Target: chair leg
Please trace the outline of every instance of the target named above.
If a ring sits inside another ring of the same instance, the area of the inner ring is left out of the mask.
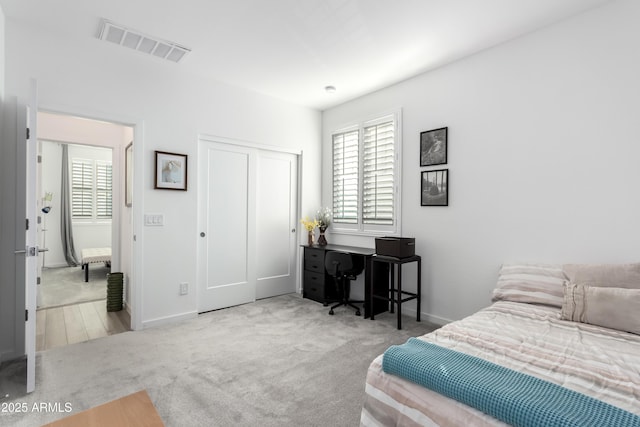
[[[341,300],[336,304],[331,307],[328,314],[330,315],[334,315],[334,309],[341,306],[350,306],[356,310],[355,315],[360,317],[361,313],[360,308],[353,304],[358,303],[364,303],[364,301],[357,301],[349,299],[350,291],[350,280],[344,279],[341,287]]]
[[[356,309],[355,315],[358,316],[360,316],[361,315],[360,308],[353,304],[351,303],[356,301],[349,301],[346,305],[350,306],[355,309]]]
[[[340,306],[344,305],[344,303],[342,302],[340,302],[330,307],[329,315],[334,315],[334,309]]]

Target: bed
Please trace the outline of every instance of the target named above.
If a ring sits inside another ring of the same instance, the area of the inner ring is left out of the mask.
[[[612,407],[627,417],[622,425],[640,425],[640,312],[640,264],[590,265],[511,264],[502,267],[497,285],[493,293],[494,304],[466,318],[449,324],[433,332],[416,338],[422,343],[432,343],[439,349],[479,360],[536,380],[543,380],[544,384],[594,399],[599,403]],[[365,399],[361,415],[361,426],[496,426],[511,425],[477,409],[392,373],[385,372],[391,352],[403,346],[395,346],[371,362],[366,378]],[[448,363],[442,363],[439,369],[445,369]],[[599,422],[592,425],[612,425]]]
[[[81,254],[81,264],[84,271],[84,281],[87,282],[89,281],[89,264],[94,263],[105,263],[105,265],[109,266],[111,262],[111,250],[110,246],[105,248],[88,248],[82,249]]]

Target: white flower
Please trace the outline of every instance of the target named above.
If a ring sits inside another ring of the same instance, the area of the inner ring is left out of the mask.
[[[329,227],[332,221],[332,212],[330,208],[328,207],[321,207],[316,213],[315,219],[319,223],[319,227]]]

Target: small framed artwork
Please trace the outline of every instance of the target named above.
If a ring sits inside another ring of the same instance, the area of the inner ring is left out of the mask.
[[[426,171],[421,172],[421,206],[448,206],[448,169],[444,169],[440,170]]]
[[[178,154],[159,151],[155,151],[155,189],[166,189],[187,191],[187,155]]]
[[[133,175],[132,176],[133,169],[133,141],[125,147],[125,206],[130,207],[132,206],[132,193],[133,181],[132,183]]]
[[[427,166],[438,165],[447,163],[447,138],[448,130],[447,126],[442,128],[421,132],[420,137],[420,166]]]

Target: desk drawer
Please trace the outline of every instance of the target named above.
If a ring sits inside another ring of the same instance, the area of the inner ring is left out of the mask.
[[[324,274],[324,250],[319,249],[305,248],[304,257],[304,269],[306,270]]]
[[[325,292],[324,273],[317,273],[310,271],[305,271],[304,274],[303,293],[303,297],[311,299],[320,302],[325,303]]]

